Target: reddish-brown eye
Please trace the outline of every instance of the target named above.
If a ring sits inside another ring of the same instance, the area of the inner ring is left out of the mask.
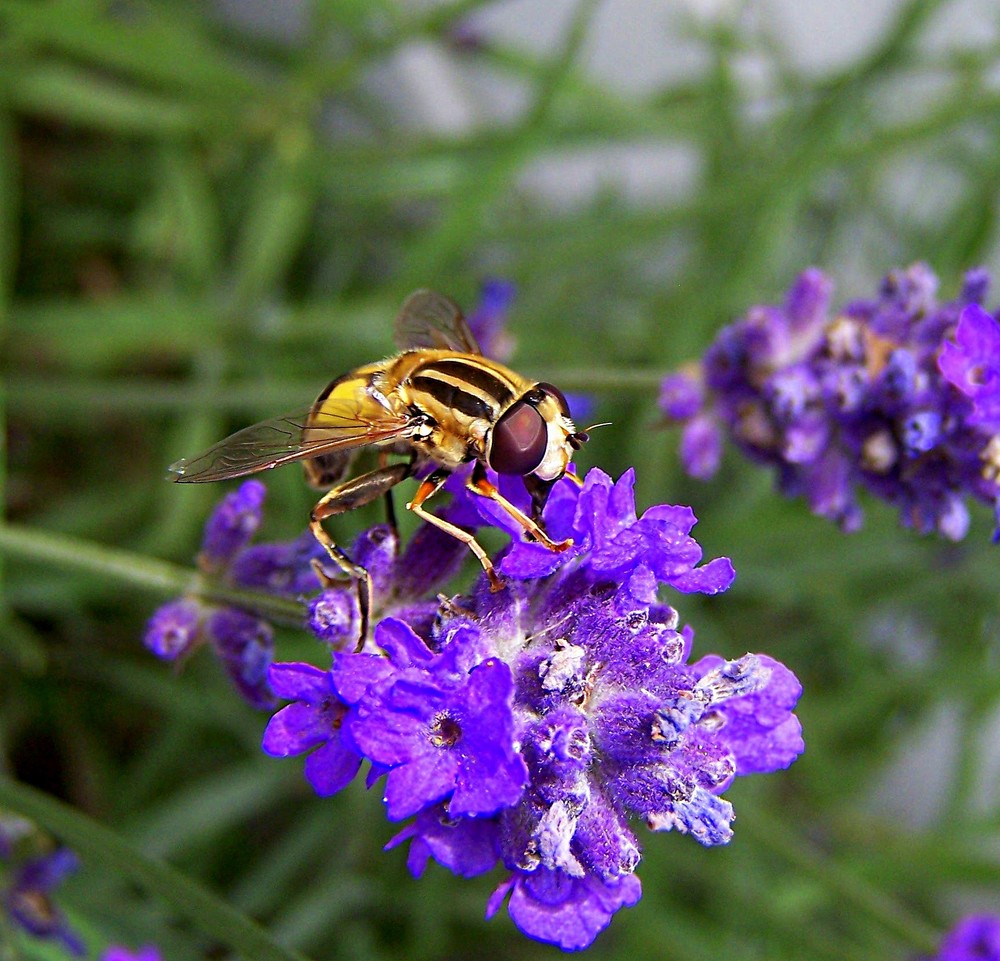
[[[491,446],[488,457],[490,466],[499,474],[528,475],[538,467],[545,455],[547,444],[547,424],[535,408],[523,401],[518,401],[502,416],[493,429]]]

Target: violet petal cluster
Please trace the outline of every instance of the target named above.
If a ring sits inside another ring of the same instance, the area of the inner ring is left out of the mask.
[[[162,660],[181,662],[203,643],[212,647],[237,691],[255,708],[271,709],[276,701],[268,685],[267,671],[274,654],[273,628],[267,621],[247,611],[233,607],[210,604],[192,596],[184,596],[167,602],[155,611],[147,624],[143,644]],[[253,479],[225,496],[206,522],[198,564],[204,578],[224,584],[262,589],[279,594],[294,594],[306,589],[317,590],[316,577],[308,563],[318,547],[317,543],[307,549],[304,542],[250,546],[250,542],[262,522],[265,487]]]
[[[1000,961],[1000,915],[977,914],[964,917],[943,939],[938,952],[930,961]]]
[[[832,283],[819,269],[809,269],[800,275],[780,305],[753,306],[744,317],[722,330],[697,366],[669,375],[661,386],[660,407],[669,420],[683,425],[680,452],[687,473],[706,480],[718,470],[725,436],[751,460],[773,467],[779,489],[788,496],[804,496],[812,511],[850,531],[861,527],[863,516],[857,492],[863,489],[898,508],[902,523],[922,533],[936,532],[951,540],[962,540],[969,526],[968,497],[996,506],[1000,483],[1000,327],[982,307],[989,281],[983,270],[969,271],[957,300],[937,300],[937,279],[923,263],[889,273],[876,297],[830,311]]]
[[[18,858],[14,849],[0,849],[0,860],[10,866],[10,880],[0,895],[4,911],[11,923],[32,937],[57,943],[73,956],[82,957],[86,954],[86,947],[81,937],[70,925],[66,917],[53,900],[53,892],[66,877],[78,869],[79,861],[75,853],[68,848],[60,847],[43,854],[36,854],[26,858]]]
[[[162,957],[158,948],[153,945],[146,945],[134,951],[118,945],[110,945],[101,956],[101,961],[162,961]]]
[[[968,421],[994,433],[1000,432],[1000,324],[994,316],[988,313],[979,304],[971,303],[962,310],[954,331],[954,341],[944,341],[939,359],[939,366],[945,378],[972,401],[974,407]]]
[[[490,278],[482,283],[478,304],[466,319],[469,328],[479,345],[484,355],[502,361],[509,359],[515,348],[515,340],[508,330],[506,324],[508,311],[516,293],[515,287],[511,282],[497,278]]]
[[[724,557],[704,562],[689,508],[662,505],[636,512],[631,471],[617,481],[593,469],[580,485],[567,479],[554,487],[543,517],[554,538],[573,537],[573,547],[559,555],[530,542],[486,501],[458,490],[451,511],[472,526],[478,513],[511,531],[513,541],[497,561],[507,585],[493,592],[483,576],[468,595],[434,601],[434,617],[410,617],[402,607],[380,620],[361,653],[335,644],[329,669],[303,664],[273,664],[270,673],[273,689],[293,702],[274,715],[263,738],[266,752],[279,756],[307,753],[306,777],[318,793],[329,794],[345,785],[367,760],[369,784],[380,781],[388,818],[407,821],[388,847],[408,843],[408,866],[419,877],[432,859],[463,878],[501,867],[505,875],[487,905],[490,917],[505,903],[515,924],[530,937],[573,951],[588,946],[618,910],[639,901],[641,847],[634,825],[689,834],[706,846],[729,842],[734,810],[723,794],[736,776],[785,769],[804,749],[794,709],[801,690],[790,670],[764,655],[690,658],[694,633],[659,595],[663,585],[681,593],[725,591],[734,578],[732,564]],[[509,499],[525,505],[527,492],[502,481]]]

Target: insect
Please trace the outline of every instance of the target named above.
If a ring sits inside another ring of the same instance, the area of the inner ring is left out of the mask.
[[[588,432],[575,429],[564,394],[551,384],[529,380],[483,355],[458,306],[451,299],[426,289],[409,295],[395,321],[395,340],[402,353],[358,368],[333,380],[311,406],[300,412],[268,420],[239,431],[194,458],[179,460],[169,468],[176,482],[211,482],[249,475],[293,461],[302,461],[309,484],[326,492],[311,511],[309,527],[339,568],[358,581],[361,616],[360,644],[365,641],[372,602],[372,583],[368,572],[338,547],[322,521],[386,496],[391,507],[391,489],[409,477],[423,477],[407,509],[466,544],[484,568],[494,591],[503,585],[489,557],[472,534],[427,511],[424,506],[459,466],[472,462],[467,489],[498,504],[535,540],[556,553],[568,549],[573,541],[553,541],[541,525],[541,514],[552,486],[566,474],[573,455],[588,439]],[[499,474],[522,476],[531,499],[530,517],[507,500],[487,477],[487,465]],[[345,481],[355,454],[365,447],[379,450],[379,467]],[[390,455],[403,455],[404,460],[390,463]]]

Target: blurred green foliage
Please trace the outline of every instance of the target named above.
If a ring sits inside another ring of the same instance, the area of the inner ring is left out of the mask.
[[[720,480],[701,486],[678,472],[675,436],[657,427],[656,382],[670,367],[699,355],[719,327],[753,303],[777,300],[800,268],[817,263],[839,280],[838,300],[867,295],[888,268],[925,258],[954,294],[962,270],[980,263],[996,271],[1000,130],[996,39],[961,48],[927,41],[952,12],[949,2],[903,2],[863,55],[830,75],[801,69],[776,37],[729,20],[686,23],[684,41],[699,47],[703,65],[682,80],[638,95],[596,78],[582,64],[597,4],[578,2],[555,53],[542,58],[485,37],[473,47],[455,40],[478,0],[425,5],[395,0],[313,0],[300,36],[281,42],[227,21],[195,0],[0,0],[0,272],[6,529],[0,529],[0,755],[6,772],[56,795],[115,831],[117,848],[81,821],[84,870],[62,899],[93,944],[158,942],[170,960],[227,956],[226,926],[167,876],[140,871],[143,856],[165,859],[262,923],[279,942],[317,959],[545,958],[554,952],[520,937],[505,916],[485,924],[481,913],[495,878],[462,881],[433,866],[421,881],[410,879],[377,799],[356,786],[332,800],[311,797],[295,763],[264,759],[258,746],[265,719],[239,703],[208,655],[193,658],[179,677],[141,650],[144,618],[188,576],[151,558],[190,566],[205,515],[223,488],[164,484],[164,466],[247,423],[306,403],[337,373],[390,352],[392,316],[410,289],[435,286],[471,307],[484,276],[505,276],[520,289],[511,317],[518,369],[595,398],[595,420],[611,420],[578,459],[614,473],[637,468],[639,501],[692,503],[707,556],[731,555],[739,577],[728,595],[678,602],[702,652],[767,651],[801,677],[807,754],[789,771],[733,786],[737,837],[727,849],[703,850],[690,837],[647,836],[643,902],[618,916],[589,954],[677,959],[902,959],[927,949],[964,908],[1000,905],[1000,796],[996,788],[1000,687],[995,549],[981,508],[966,543],[952,546],[899,529],[893,511],[871,503],[865,530],[848,538],[771,491],[769,479],[731,457]],[[460,71],[504,78],[526,94],[524,110],[502,124],[484,115],[463,133],[434,134],[382,104],[372,74],[414,41],[433,45]],[[631,204],[612,185],[575,204],[554,205],[525,187],[526,170],[592,148],[673,146],[695,158],[693,182],[656,203]],[[267,539],[301,532],[311,500],[295,469],[269,475]],[[301,633],[279,635],[281,659],[318,657]],[[749,91],[742,66],[753,60],[773,85],[764,99]],[[374,515],[362,512],[337,526],[342,541]],[[664,58],[677,39],[664,28]],[[54,814],[49,829],[74,829]]]

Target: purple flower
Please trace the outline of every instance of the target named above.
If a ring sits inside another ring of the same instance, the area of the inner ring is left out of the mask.
[[[788,668],[766,655],[756,655],[753,667],[761,681],[754,683],[755,690],[747,689],[726,699],[715,698],[713,707],[725,724],[726,741],[735,758],[737,775],[771,772],[788,767],[804,750],[800,722],[792,712],[802,693],[801,684]],[[707,656],[692,666],[703,690],[719,670],[725,672],[727,665],[718,656]],[[741,660],[747,665],[750,655]]]
[[[521,539],[521,528],[507,518],[502,524],[517,538],[500,564],[500,571],[514,578],[532,578],[546,575],[576,557],[596,575],[629,584],[650,600],[649,591],[657,579],[684,593],[715,593],[727,589],[736,575],[728,558],[718,558],[699,568],[701,549],[689,534],[696,521],[691,508],[657,505],[637,519],[634,502],[634,472],[628,469],[616,483],[599,468],[589,471],[581,490],[567,482],[555,487],[545,514],[547,530],[554,539],[572,538],[572,547],[560,555],[536,543]]]
[[[319,586],[313,563],[327,558],[325,551],[311,532],[307,531],[293,541],[250,545],[234,556],[228,567],[227,576],[237,586],[264,591],[283,596],[294,597],[315,592]]]
[[[186,598],[179,598],[163,605],[155,611],[147,624],[144,640],[145,646],[159,658],[170,661],[181,660],[192,650],[200,640],[199,633],[204,610],[196,601]]]
[[[79,864],[76,854],[68,848],[57,848],[50,853],[24,861],[14,869],[12,881],[3,895],[4,908],[12,921],[30,935],[37,938],[56,941],[72,954],[82,958],[86,953],[86,948],[81,938],[71,929],[65,916],[54,904],[51,894],[64,878],[78,869]]]
[[[281,663],[271,665],[269,672],[270,684],[276,695],[294,702],[280,709],[268,723],[263,740],[263,750],[272,756],[285,757],[311,751],[305,762],[305,777],[319,796],[333,795],[352,780],[360,767],[361,757],[341,729],[348,708],[338,697],[332,685],[331,673],[307,664]]]
[[[368,571],[373,585],[372,620],[391,615],[404,617],[419,634],[428,636],[438,608],[436,590],[456,575],[468,556],[468,549],[460,541],[430,524],[422,524],[404,549],[400,549],[397,534],[386,525],[378,525],[360,534],[349,551],[349,556]],[[315,634],[335,649],[351,649],[357,643],[360,626],[360,612],[358,602],[358,585],[341,577],[327,578],[325,590],[309,602],[308,623]],[[456,512],[447,507],[442,513],[448,516]]]
[[[384,620],[376,630],[376,642],[391,644],[387,652],[395,670],[365,692],[348,719],[351,738],[368,758],[388,768],[385,798],[390,819],[406,818],[447,797],[447,812],[451,817],[488,815],[517,802],[527,779],[526,766],[515,748],[512,706],[513,683],[509,666],[497,658],[480,659],[473,653],[471,669],[463,667],[469,652],[457,650],[472,632],[467,631],[442,654],[434,656],[419,649],[423,642],[402,621]],[[388,640],[391,632],[413,635],[397,647]],[[334,684],[338,682],[338,668],[334,667]],[[406,656],[393,656],[400,649]]]
[[[422,812],[386,845],[387,850],[409,841],[407,865],[414,877],[420,877],[426,869],[428,861],[432,858],[459,876],[472,877],[492,870],[499,856],[499,825],[494,818],[451,817],[442,804]]]
[[[274,698],[268,684],[268,669],[273,658],[274,649],[273,630],[268,623],[253,615],[238,609],[225,607],[215,610],[206,618],[205,633],[215,649],[227,673],[242,696],[253,706],[260,709],[273,708]]]
[[[259,617],[241,609],[211,605],[192,597],[186,596],[168,602],[156,610],[147,625],[143,644],[162,660],[181,662],[198,647],[206,643],[213,648],[237,690],[252,706],[262,709],[273,707],[274,699],[267,683],[267,670],[273,656],[273,634],[271,626]],[[253,549],[247,546],[261,523],[265,487],[253,479],[225,496],[207,521],[198,562],[204,577],[228,584],[234,582],[233,572]],[[267,586],[273,593],[282,593],[279,583],[273,580]],[[304,566],[309,569],[313,588],[319,586],[306,561]]]
[[[607,881],[592,876],[572,877],[561,871],[544,869],[529,873],[520,873],[502,884],[490,899],[487,910],[487,918],[494,916],[509,892],[509,912],[513,921],[522,932],[537,940],[554,944],[565,950],[578,950],[589,946],[597,935],[608,925],[614,913],[622,907],[633,906],[641,898],[641,883],[634,875]]]
[[[257,481],[249,481],[224,497],[207,522],[199,564],[205,577],[232,586],[299,598],[306,594],[316,594],[303,609],[303,619],[318,636],[334,648],[354,648],[360,627],[357,583],[344,578],[339,571],[328,577],[319,563],[327,554],[309,531],[292,542],[250,545],[250,540],[260,523],[265,488]],[[273,630],[265,620],[243,609],[215,605],[190,597],[181,597],[159,607],[148,622],[144,638],[145,647],[163,660],[180,662],[203,643],[212,647],[239,693],[255,708],[271,708],[275,701],[268,684],[268,668],[273,658]],[[401,552],[396,534],[387,526],[379,525],[363,533],[352,546],[350,556],[369,571],[374,585],[374,617],[400,613],[419,631],[429,634],[437,609],[436,589],[456,573],[469,552],[463,544],[432,525],[424,523]]]
[[[226,495],[210,516],[204,528],[202,547],[199,559],[204,569],[214,571],[228,566],[240,551],[247,546],[261,524],[265,487],[260,481],[250,480],[242,484],[237,490]]]
[[[116,945],[110,945],[101,956],[101,961],[161,961],[161,955],[158,948],[152,945],[147,945],[135,951]]]
[[[523,538],[519,526],[499,517],[513,540],[498,564],[508,583],[496,592],[482,575],[470,595],[429,603],[430,576],[419,571],[424,592],[406,593],[409,612],[381,619],[368,646],[358,654],[335,644],[330,672],[294,663],[271,668],[277,693],[295,700],[268,725],[264,750],[280,755],[314,750],[306,766],[329,750],[336,759],[336,776],[322,780],[322,794],[347,784],[363,758],[371,763],[370,783],[385,776],[384,798],[390,819],[413,818],[388,845],[409,843],[408,868],[420,876],[431,858],[459,876],[473,877],[501,863],[511,875],[490,902],[489,915],[509,896],[509,914],[530,937],[576,950],[590,944],[618,909],[638,901],[641,850],[633,819],[656,831],[686,832],[706,846],[727,843],[732,836],[733,806],[723,795],[735,777],[786,768],[804,748],[794,709],[801,690],[791,671],[764,655],[690,660],[693,632],[659,596],[660,589],[711,594],[726,590],[735,575],[727,557],[703,561],[690,508],[662,505],[637,513],[631,471],[616,481],[594,469],[583,482],[555,485],[542,519],[554,538],[573,537],[573,547],[556,555]],[[373,574],[378,598],[392,597],[379,583],[398,586],[397,549],[374,530],[359,541],[359,554]],[[338,597],[324,597],[314,605],[313,630],[323,641],[340,634],[347,617]],[[459,490],[449,510],[471,526],[494,514],[494,507]],[[527,507],[524,488],[501,479],[504,496]]]
[[[955,340],[943,342],[938,362],[940,369],[945,378],[973,401],[974,407],[968,422],[983,425],[992,431],[1000,430],[1000,323],[974,302],[962,309],[954,334]]]
[[[856,492],[863,488],[896,507],[904,524],[924,533],[934,531],[954,541],[966,536],[968,496],[994,505],[1000,492],[1000,444],[993,441],[1000,424],[1000,325],[977,304],[987,291],[984,271],[970,271],[958,300],[942,303],[936,300],[937,280],[926,266],[919,264],[887,276],[876,299],[852,302],[838,314],[828,317],[831,283],[820,271],[811,268],[800,276],[780,306],[758,306],[719,333],[698,369],[668,376],[663,385],[660,405],[668,419],[684,425],[680,456],[688,474],[705,480],[718,468],[720,438],[724,433],[749,459],[773,467],[779,489],[788,496],[804,496],[813,512],[833,520],[846,531],[857,530],[863,519]]]
[[[668,375],[661,383],[659,401],[659,406],[669,418],[676,420],[686,420],[698,413],[704,402],[704,388],[697,371],[681,371]]]
[[[939,951],[931,961],[1000,961],[1000,916],[981,914],[964,917],[942,940]]]

